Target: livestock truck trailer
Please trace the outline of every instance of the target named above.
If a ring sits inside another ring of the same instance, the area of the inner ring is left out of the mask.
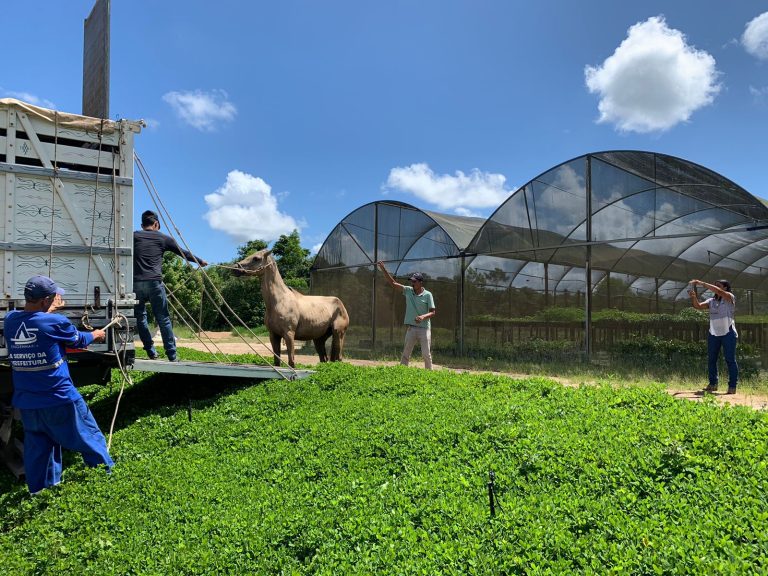
[[[70,370],[77,385],[107,381],[112,368],[132,363],[134,358],[133,332],[134,326],[133,260],[134,138],[144,124],[140,121],[98,119],[46,109],[13,99],[0,99],[0,264],[0,447],[8,441],[11,415],[12,382],[6,340],[14,336],[4,333],[4,319],[9,311],[24,307],[24,286],[29,277],[39,274],[49,276],[66,291],[62,313],[81,329],[102,328],[118,316],[124,317],[115,329],[109,329],[106,343],[94,343],[85,351],[68,351]]]

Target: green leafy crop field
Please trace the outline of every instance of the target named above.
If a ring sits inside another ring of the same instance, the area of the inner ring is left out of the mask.
[[[0,574],[152,575],[251,574],[768,574],[768,422],[765,414],[750,409],[676,400],[659,388],[591,386],[568,388],[542,378],[515,380],[502,377],[398,367],[370,368],[328,363],[302,381],[269,381],[258,384],[151,376],[135,383],[123,398],[111,449],[117,464],[111,475],[84,467],[78,455],[68,458],[63,484],[34,498],[6,472],[0,473]],[[108,428],[117,393],[116,387],[84,390],[103,429]],[[489,514],[489,471],[495,473],[496,515]]]

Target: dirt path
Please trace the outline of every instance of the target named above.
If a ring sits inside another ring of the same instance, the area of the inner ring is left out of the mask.
[[[261,343],[246,343],[227,332],[209,332],[205,339],[206,345],[197,340],[178,338],[178,346],[204,351],[213,351],[224,354],[252,354],[256,353],[271,361],[272,353],[268,345],[268,339],[264,338]],[[718,402],[751,407],[760,410],[768,409],[768,396],[739,391],[737,394],[729,395],[722,392],[712,394]],[[667,389],[668,393],[676,397],[696,401],[701,401],[706,397],[702,390],[691,390]],[[344,361],[353,365],[366,366],[389,366],[398,364],[393,361],[377,361],[346,358]],[[295,363],[305,365],[315,365],[319,363],[317,355],[296,354]],[[561,377],[548,377],[567,386],[577,386],[583,382]],[[492,372],[515,378],[527,378],[532,374],[501,372]],[[458,372],[473,372],[473,370],[458,368],[451,368],[434,365],[434,369],[446,369]],[[281,353],[284,362],[287,356],[284,348]],[[141,343],[137,341],[137,348],[141,347]]]

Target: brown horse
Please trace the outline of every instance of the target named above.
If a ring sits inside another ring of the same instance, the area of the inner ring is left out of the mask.
[[[330,296],[308,296],[295,291],[284,283],[270,250],[259,250],[236,264],[235,275],[258,275],[261,279],[261,288],[266,310],[265,323],[269,331],[271,344],[275,357],[274,365],[280,366],[281,341],[285,340],[287,349],[289,366],[294,367],[294,340],[312,340],[322,363],[328,361],[325,344],[328,338],[332,337],[330,361],[341,361],[345,333],[349,324],[349,319],[346,309],[339,298]]]

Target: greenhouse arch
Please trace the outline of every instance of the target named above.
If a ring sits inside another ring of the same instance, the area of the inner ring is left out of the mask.
[[[755,321],[742,326],[741,337],[765,352],[768,333],[758,317],[768,312],[768,206],[729,179],[695,163],[664,154],[638,151],[609,151],[583,155],[549,169],[512,193],[487,220],[429,212],[401,202],[377,201],[358,208],[340,221],[323,244],[311,269],[311,293],[337,295],[345,302],[352,321],[347,347],[367,349],[397,347],[402,343],[403,300],[375,271],[375,262],[383,259],[394,276],[402,278],[417,270],[425,274],[427,288],[434,293],[438,313],[433,322],[434,350],[458,354],[510,356],[520,349],[544,349],[586,359],[608,354],[615,342],[639,333],[686,340],[703,339],[701,323],[683,321],[691,309],[687,289],[689,279],[730,279],[737,297],[739,315],[755,317]],[[644,314],[642,326],[628,321]]]

